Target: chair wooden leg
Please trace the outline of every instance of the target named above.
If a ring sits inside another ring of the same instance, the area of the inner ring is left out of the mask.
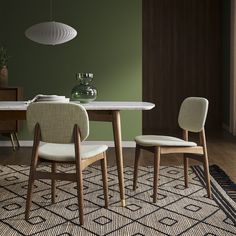
[[[83,180],[81,163],[80,150],[80,141],[81,143],[79,129],[77,125],[75,125],[74,130],[74,134],[75,152],[75,159],[76,175],[77,189],[77,193],[79,209],[79,215],[80,225],[83,225],[84,223],[84,216],[83,209],[84,205],[83,186]]]
[[[209,164],[207,155],[205,155],[204,158],[203,162],[204,168],[204,172],[205,176],[206,186],[207,190],[208,198],[212,198],[211,188],[210,177],[209,168]]]
[[[83,212],[84,208],[83,210],[84,205],[83,190],[83,182],[82,171],[77,169],[77,168],[76,166],[77,186],[77,191],[78,197],[79,213],[80,225],[83,225],[84,223],[84,214]]]
[[[158,181],[159,176],[160,160],[160,147],[156,147],[155,149],[154,158],[154,171],[153,188],[153,203],[156,203],[157,197]]]
[[[138,169],[140,157],[140,150],[141,152],[140,146],[136,145],[135,154],[135,158],[134,169],[133,184],[133,191],[135,191],[137,187],[138,170]]]
[[[104,151],[104,158],[102,159],[101,160],[102,177],[103,181],[103,186],[104,196],[105,204],[105,208],[108,208],[109,203],[108,202],[108,187],[107,172],[107,165],[106,154]]]
[[[56,193],[56,181],[57,180],[53,179],[51,181],[51,201],[53,205],[55,203]],[[56,163],[54,162],[52,162],[51,167],[51,171],[52,173],[56,173]]]
[[[29,214],[32,203],[32,195],[34,182],[35,178],[36,170],[38,163],[38,148],[40,140],[40,129],[38,124],[36,124],[35,128],[34,143],[32,151],[31,162],[30,172],[29,177],[28,186],[26,203],[25,216],[25,220],[29,221]]]
[[[203,129],[200,133],[200,139],[203,144],[204,155],[203,158],[204,171],[206,184],[207,192],[209,198],[212,198],[211,187],[210,179],[209,166],[208,156],[206,143],[205,130]]]
[[[34,183],[34,178],[35,172],[34,168],[31,168],[29,177],[28,186],[27,194],[26,205],[25,216],[25,220],[29,221],[29,216],[30,210],[32,203],[32,195]]]
[[[188,188],[188,157],[187,159],[186,154],[184,154],[184,159],[183,157],[184,161],[184,170],[185,184],[185,188]]]

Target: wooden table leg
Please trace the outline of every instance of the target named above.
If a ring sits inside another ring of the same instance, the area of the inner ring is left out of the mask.
[[[125,199],[124,182],[123,163],[122,143],[121,131],[120,112],[118,111],[113,111],[112,114],[113,119],[112,121],[113,129],[114,141],[115,145],[116,159],[118,172],[119,184],[120,194],[121,204],[123,208],[125,205]]]

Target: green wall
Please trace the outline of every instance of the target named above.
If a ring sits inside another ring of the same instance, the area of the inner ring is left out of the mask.
[[[1,5],[0,22],[0,43],[5,44],[11,57],[9,64],[9,86],[22,86],[24,89],[24,95],[25,99],[29,99],[33,97],[37,94],[56,94],[70,96],[70,92],[72,88],[76,83],[75,76],[75,72],[90,72],[94,73],[94,84],[98,90],[98,96],[97,100],[129,101],[141,101],[142,97],[141,87],[142,73],[142,19],[141,0],[54,0],[53,10],[54,14],[54,20],[68,24],[77,29],[78,35],[75,39],[65,44],[54,46],[46,46],[37,44],[25,38],[24,31],[33,24],[49,20],[50,10],[50,0],[23,0],[19,1],[15,0],[0,0]],[[142,119],[140,111],[130,111],[126,112],[122,112],[122,132],[123,140],[133,140],[134,136],[141,133],[142,127]],[[90,140],[112,140],[112,128],[110,123],[91,122],[91,129]],[[24,124],[24,127],[19,135],[21,140],[31,139]]]

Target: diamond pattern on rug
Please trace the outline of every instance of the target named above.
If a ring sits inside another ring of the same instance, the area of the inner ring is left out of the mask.
[[[178,214],[180,214],[187,217],[201,221],[203,219],[207,217],[213,213],[218,210],[218,207],[195,200],[190,199],[192,198],[187,198],[185,197],[167,206],[165,206],[165,209],[167,209]]]
[[[185,230],[190,228],[197,223],[197,220],[193,219],[190,217],[185,216],[181,215],[181,216],[177,213],[168,210],[162,209],[158,209],[160,210],[156,211],[150,215],[148,215],[139,220],[139,222],[143,223],[145,225],[155,229],[158,231],[163,233],[172,232],[172,235],[178,235],[182,233]]]
[[[157,203],[152,203],[152,195],[153,167],[140,167],[137,191],[132,190],[133,167],[124,168],[126,199],[126,207],[120,207],[120,200],[117,170],[115,166],[108,168],[109,202],[109,208],[105,210],[100,166],[92,166],[83,171],[84,181],[84,206],[85,222],[84,226],[79,226],[79,216],[76,184],[65,181],[57,181],[56,204],[51,204],[51,192],[50,187],[51,181],[47,180],[35,181],[33,200],[29,222],[24,221],[25,204],[28,180],[29,166],[0,166],[0,229],[1,235],[59,235],[63,236],[86,235],[128,235],[132,236],[193,235],[236,235],[235,213],[236,205],[212,177],[212,181],[214,200],[206,198],[206,189],[201,182],[203,174],[201,169],[189,169],[189,188],[185,189],[183,168],[178,166],[161,166]],[[74,171],[74,167],[70,165],[59,165],[57,171],[70,173]],[[42,166],[42,170],[49,170],[50,166]]]
[[[67,221],[66,219],[55,214],[42,208],[37,209],[39,210],[35,210],[31,211],[29,222],[25,221],[24,218],[24,214],[17,215],[7,219],[4,219],[3,222],[11,227],[12,227],[13,232],[16,231],[24,235],[31,235],[35,233],[44,232],[44,231],[53,227],[59,226],[63,223]],[[9,233],[11,232],[10,230]]]
[[[111,233],[120,228],[123,227],[132,222],[132,220],[123,216],[118,214],[114,214],[114,213],[115,212],[104,209],[100,209],[86,216],[86,221],[85,228],[92,232],[96,233],[96,235],[103,235]],[[74,223],[79,224],[79,220],[78,218],[75,220],[73,220]]]
[[[21,214],[25,212],[25,199],[21,197],[16,196],[15,198],[12,198],[0,203],[0,220],[6,219]],[[36,209],[40,208],[34,204],[32,204],[32,210]],[[1,230],[1,226],[0,228]]]

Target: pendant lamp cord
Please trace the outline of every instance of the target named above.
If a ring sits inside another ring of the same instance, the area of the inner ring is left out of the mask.
[[[53,12],[52,8],[53,2],[52,1],[54,0],[50,0],[50,21],[54,20],[53,19]]]

